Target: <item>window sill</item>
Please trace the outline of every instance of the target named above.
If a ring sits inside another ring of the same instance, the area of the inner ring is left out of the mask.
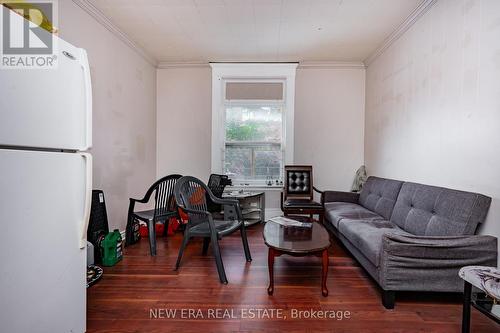
[[[283,189],[283,185],[273,185],[269,186],[267,185],[234,185],[232,186],[228,186],[226,187],[226,191],[235,191],[240,190],[261,191],[282,191]]]

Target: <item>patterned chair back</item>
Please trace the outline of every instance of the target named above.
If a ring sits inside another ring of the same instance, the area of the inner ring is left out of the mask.
[[[285,200],[288,198],[304,198],[313,199],[313,175],[312,166],[296,166],[286,165],[285,168],[285,181],[284,192]]]

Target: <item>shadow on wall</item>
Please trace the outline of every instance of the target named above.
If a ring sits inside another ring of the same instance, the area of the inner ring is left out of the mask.
[[[500,234],[500,199],[493,197],[491,205],[485,222],[479,226],[478,230],[478,234]]]
[[[492,235],[498,237],[497,235],[500,235],[500,199],[493,197],[491,205],[485,222],[481,225],[479,227],[477,234],[486,235]],[[499,239],[498,248],[498,253],[500,253],[500,241]],[[498,260],[498,266],[500,266],[500,254]]]

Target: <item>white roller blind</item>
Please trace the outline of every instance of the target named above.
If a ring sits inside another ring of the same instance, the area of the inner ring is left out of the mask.
[[[226,91],[225,96],[226,100],[283,100],[283,82],[226,82]]]

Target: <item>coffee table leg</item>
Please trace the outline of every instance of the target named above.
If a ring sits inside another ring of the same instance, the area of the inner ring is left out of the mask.
[[[326,297],[327,295],[328,297],[328,291],[326,283],[327,282],[328,266],[329,256],[328,258],[328,253],[327,249],[326,249],[322,251],[322,295]]]
[[[270,248],[269,247],[268,254],[268,262],[269,276],[269,280],[268,295],[272,295],[274,290],[274,263],[275,253],[274,249]]]

